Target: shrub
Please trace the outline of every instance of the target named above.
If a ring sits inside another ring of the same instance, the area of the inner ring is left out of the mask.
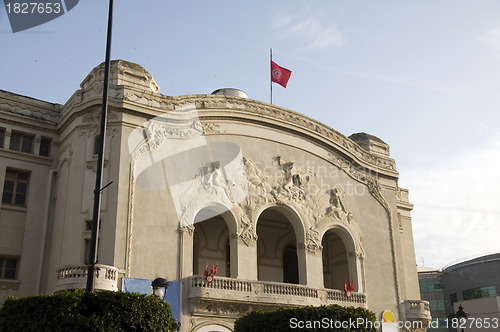
[[[0,311],[0,331],[147,331],[167,331],[171,329],[172,323],[170,308],[166,302],[156,297],[133,293],[98,291],[94,293],[88,293],[83,290],[76,290],[72,291],[64,291],[50,296],[32,296],[21,298],[8,297]]]
[[[337,305],[323,306],[316,307],[310,306],[303,307],[281,308],[271,312],[253,311],[237,319],[234,326],[234,332],[254,332],[271,331],[275,332],[286,331],[333,331],[366,332],[376,332],[375,324],[376,314],[367,309],[350,307],[344,307]],[[361,322],[371,321],[373,323],[363,324],[350,324],[350,322]]]

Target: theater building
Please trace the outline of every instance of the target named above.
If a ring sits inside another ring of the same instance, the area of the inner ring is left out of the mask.
[[[420,300],[410,213],[413,207],[408,198],[408,190],[399,187],[395,161],[389,156],[389,145],[373,135],[358,133],[347,137],[322,123],[290,110],[248,98],[244,92],[233,89],[221,89],[206,95],[169,96],[158,93],[159,87],[151,75],[139,65],[117,59],[111,63],[109,104],[102,184],[110,184],[102,193],[96,289],[117,291],[123,289],[124,280],[164,278],[181,285],[179,312],[183,331],[231,331],[235,318],[252,309],[269,310],[278,306],[337,304],[368,308],[378,314],[390,309],[399,321],[426,321],[430,318],[428,303]],[[0,90],[0,181],[3,191],[0,219],[0,303],[9,295],[24,296],[85,287],[97,159],[97,146],[103,87],[104,65],[92,69],[74,94],[63,106]],[[204,274],[207,263],[218,266],[213,282],[208,283]]]

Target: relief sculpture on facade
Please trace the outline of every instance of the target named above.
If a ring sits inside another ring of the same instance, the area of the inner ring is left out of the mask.
[[[302,215],[305,226],[309,225],[305,245],[308,251],[315,252],[322,249],[321,243],[320,232],[327,223],[334,221],[341,223],[351,231],[360,247],[361,232],[358,225],[354,221],[353,214],[348,210],[344,201],[346,193],[339,186],[324,193],[313,195],[309,193],[307,184],[316,176],[313,170],[305,167],[297,167],[294,162],[287,162],[280,156],[275,156],[272,161],[277,171],[266,176],[257,165],[257,164],[248,158],[243,157],[248,184],[248,191],[247,196],[237,209],[238,213],[240,231],[237,236],[247,245],[254,245],[256,238],[255,227],[252,221],[256,222],[255,211],[258,211],[260,206],[270,203],[286,204],[292,206]]]

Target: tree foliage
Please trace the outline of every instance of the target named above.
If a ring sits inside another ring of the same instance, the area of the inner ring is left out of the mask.
[[[303,307],[281,308],[271,312],[253,311],[237,319],[234,326],[234,332],[254,332],[271,331],[275,332],[288,331],[327,331],[350,332],[376,332],[375,324],[376,314],[366,308],[345,307],[337,305],[323,306],[318,307],[310,306]]]
[[[31,296],[22,298],[8,297],[0,311],[0,331],[147,331],[167,331],[171,329],[172,319],[170,308],[166,302],[156,297],[133,293],[98,291],[94,293],[88,293],[83,290],[75,290],[71,291],[64,291],[50,296]]]

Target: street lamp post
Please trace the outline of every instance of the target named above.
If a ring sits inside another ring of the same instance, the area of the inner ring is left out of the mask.
[[[168,281],[164,278],[156,278],[152,283],[153,294],[157,297],[163,299],[165,297],[167,289],[169,285]]]
[[[164,299],[169,285],[168,281],[164,278],[156,278],[156,279],[152,281],[152,283],[153,295],[159,298]],[[173,331],[179,331],[181,324],[177,319],[173,319],[172,327]]]
[[[466,321],[469,315],[468,313],[463,310],[463,307],[464,306],[460,305],[458,310],[455,314],[456,318],[457,318],[459,323],[459,328],[460,326],[464,320]],[[465,332],[465,329],[463,328],[462,327],[461,332]]]

